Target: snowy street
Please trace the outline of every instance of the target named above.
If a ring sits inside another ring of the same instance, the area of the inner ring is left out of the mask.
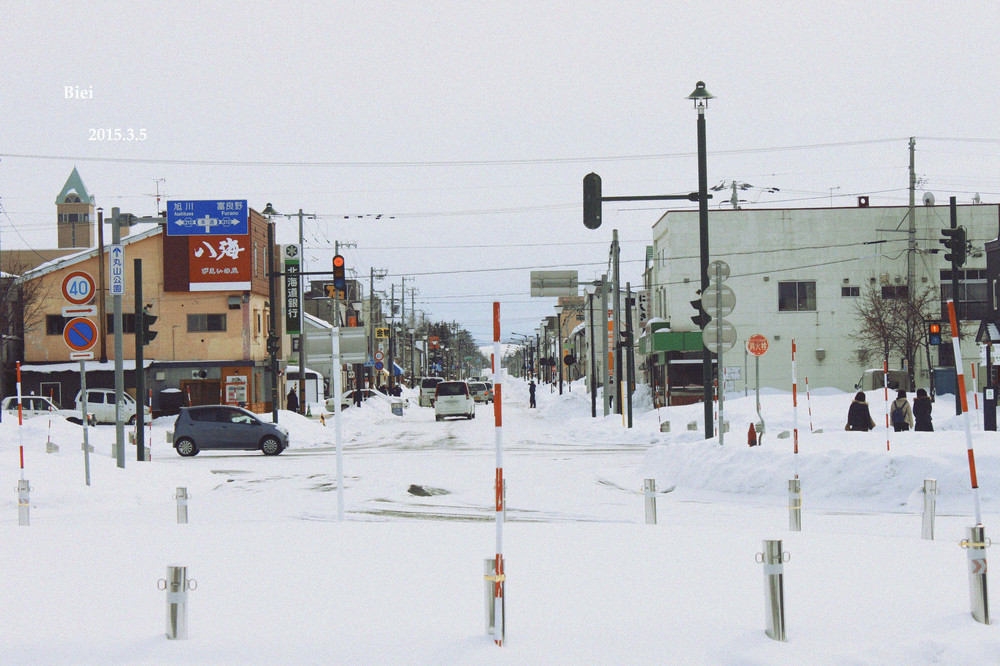
[[[159,418],[152,427],[152,462],[137,463],[131,445],[125,470],[116,469],[111,452],[114,427],[90,428],[92,485],[85,486],[79,427],[44,417],[0,425],[0,441],[12,492],[19,474],[17,449],[25,447],[25,475],[32,487],[29,526],[18,526],[16,493],[8,493],[0,528],[6,533],[4,598],[19,610],[0,630],[0,661],[7,663],[261,663],[694,663],[998,663],[1000,637],[970,617],[966,551],[959,547],[972,512],[962,421],[939,399],[934,433],[892,433],[888,453],[885,432],[843,433],[848,393],[814,390],[811,406],[799,405],[800,453],[795,461],[790,438],[776,437],[794,422],[788,393],[761,396],[769,430],[761,447],[747,448],[744,427],[755,413],[752,396],[727,400],[724,413],[734,426],[722,446],[685,427],[701,413],[700,405],[653,410],[638,402],[634,429],[624,429],[619,416],[591,418],[589,397],[578,388],[562,396],[539,390],[539,409],[527,410],[525,384],[511,378],[505,388],[503,443],[508,506],[505,533],[507,643],[499,649],[484,632],[483,560],[494,555],[493,479],[495,462],[492,405],[478,405],[476,419],[435,422],[432,409],[410,406],[400,418],[379,404],[343,412],[345,523],[337,522],[334,425],[282,411],[278,419],[291,431],[291,448],[278,457],[209,451],[183,459],[164,443],[173,420]],[[754,560],[765,539],[783,540],[787,643],[765,636],[763,568]],[[164,593],[156,588],[168,565],[184,565],[198,586],[189,593],[189,639],[166,641]],[[999,525],[996,434],[974,431],[987,537]],[[920,539],[922,499],[919,489],[924,477],[940,480],[935,541]],[[787,480],[796,465],[803,482],[803,531],[789,532]],[[642,478],[656,478],[658,525],[644,525]],[[176,524],[175,488],[189,489],[189,525]],[[868,394],[877,422],[882,398]],[[46,455],[47,438],[61,449]]]

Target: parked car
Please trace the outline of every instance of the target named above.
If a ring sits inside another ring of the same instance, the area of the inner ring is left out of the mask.
[[[468,419],[475,418],[475,402],[471,395],[468,382],[462,381],[443,381],[438,383],[435,389],[434,407],[436,420],[440,421],[449,416],[463,416]]]
[[[115,394],[115,389],[87,388],[87,413],[92,414],[96,423],[116,423]],[[121,408],[123,422],[130,424],[135,424],[138,407],[135,400],[127,393],[123,393]],[[75,400],[75,406],[77,413],[82,413],[83,391],[77,393]],[[146,420],[150,419],[151,415],[149,407],[145,405],[143,407]]]
[[[174,424],[173,445],[179,455],[187,457],[196,455],[203,450],[260,450],[266,455],[279,455],[288,445],[288,431],[284,426],[260,420],[255,414],[243,408],[225,405],[203,405],[181,408]]]
[[[485,381],[487,389],[487,398],[486,402],[491,404],[494,400],[494,390],[492,381]]]
[[[487,402],[487,388],[485,382],[469,382],[469,390],[475,402]]]
[[[75,412],[58,408],[50,399],[43,396],[32,396],[21,396],[21,410],[22,418],[29,418],[52,413],[81,424],[80,412]],[[17,396],[10,396],[3,399],[0,408],[6,414],[16,418],[18,413],[18,401]]]
[[[341,400],[341,410],[347,409],[355,404],[356,395],[360,393],[362,402],[371,398],[382,401],[389,405],[394,401],[403,403],[404,408],[409,406],[408,399],[390,396],[377,389],[366,388],[349,391],[343,394]],[[326,402],[326,410],[333,413],[336,401],[331,397]]]
[[[426,377],[421,380],[419,391],[419,406],[424,407],[433,407],[435,391],[436,385],[445,380],[439,377]]]

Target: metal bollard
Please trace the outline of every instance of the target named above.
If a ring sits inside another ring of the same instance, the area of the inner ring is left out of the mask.
[[[645,511],[645,524],[657,524],[656,505],[656,488],[655,479],[644,479]]]
[[[925,479],[923,487],[924,501],[922,523],[922,539],[929,540],[934,540],[934,529],[936,506],[936,496],[939,492],[936,479]]]
[[[486,635],[494,635],[495,621],[494,592],[494,582],[490,579],[494,576],[495,566],[495,558],[485,558],[484,565],[485,617],[485,623]]]
[[[174,496],[177,502],[177,524],[184,524],[188,523],[188,500],[190,496],[188,495],[186,487],[177,487],[175,496]]]
[[[799,479],[793,479],[788,481],[789,497],[789,531],[801,531],[801,487]]]
[[[157,588],[166,591],[166,635],[169,640],[183,640],[188,638],[187,631],[187,610],[188,592],[197,589],[197,582],[193,579],[188,579],[185,566],[168,566],[166,579],[159,579]]]
[[[987,562],[985,548],[991,545],[985,538],[984,528],[981,524],[967,528],[967,539],[961,543],[962,547],[967,549],[969,564],[970,601],[972,615],[975,620],[984,624],[990,624],[989,615],[987,585]]]
[[[786,641],[784,610],[783,585],[783,563],[788,561],[788,554],[782,552],[782,540],[763,540],[763,552],[757,554],[756,560],[764,565],[766,634],[771,638],[778,641]]]
[[[29,502],[30,485],[29,481],[24,479],[20,479],[17,486],[18,494],[19,522],[19,526],[28,526],[30,523],[30,500]]]

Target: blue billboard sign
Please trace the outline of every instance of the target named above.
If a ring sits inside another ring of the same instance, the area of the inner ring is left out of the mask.
[[[192,201],[167,201],[167,235],[176,236],[221,235],[246,235],[248,231],[248,200],[194,200]]]

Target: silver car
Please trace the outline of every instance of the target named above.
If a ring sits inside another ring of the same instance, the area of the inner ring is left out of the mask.
[[[216,449],[223,450],[260,450],[266,455],[279,455],[288,445],[288,431],[284,426],[260,420],[254,413],[242,408],[225,405],[206,405],[181,408],[174,425],[173,444],[179,455],[187,457],[196,455],[202,450]]]

